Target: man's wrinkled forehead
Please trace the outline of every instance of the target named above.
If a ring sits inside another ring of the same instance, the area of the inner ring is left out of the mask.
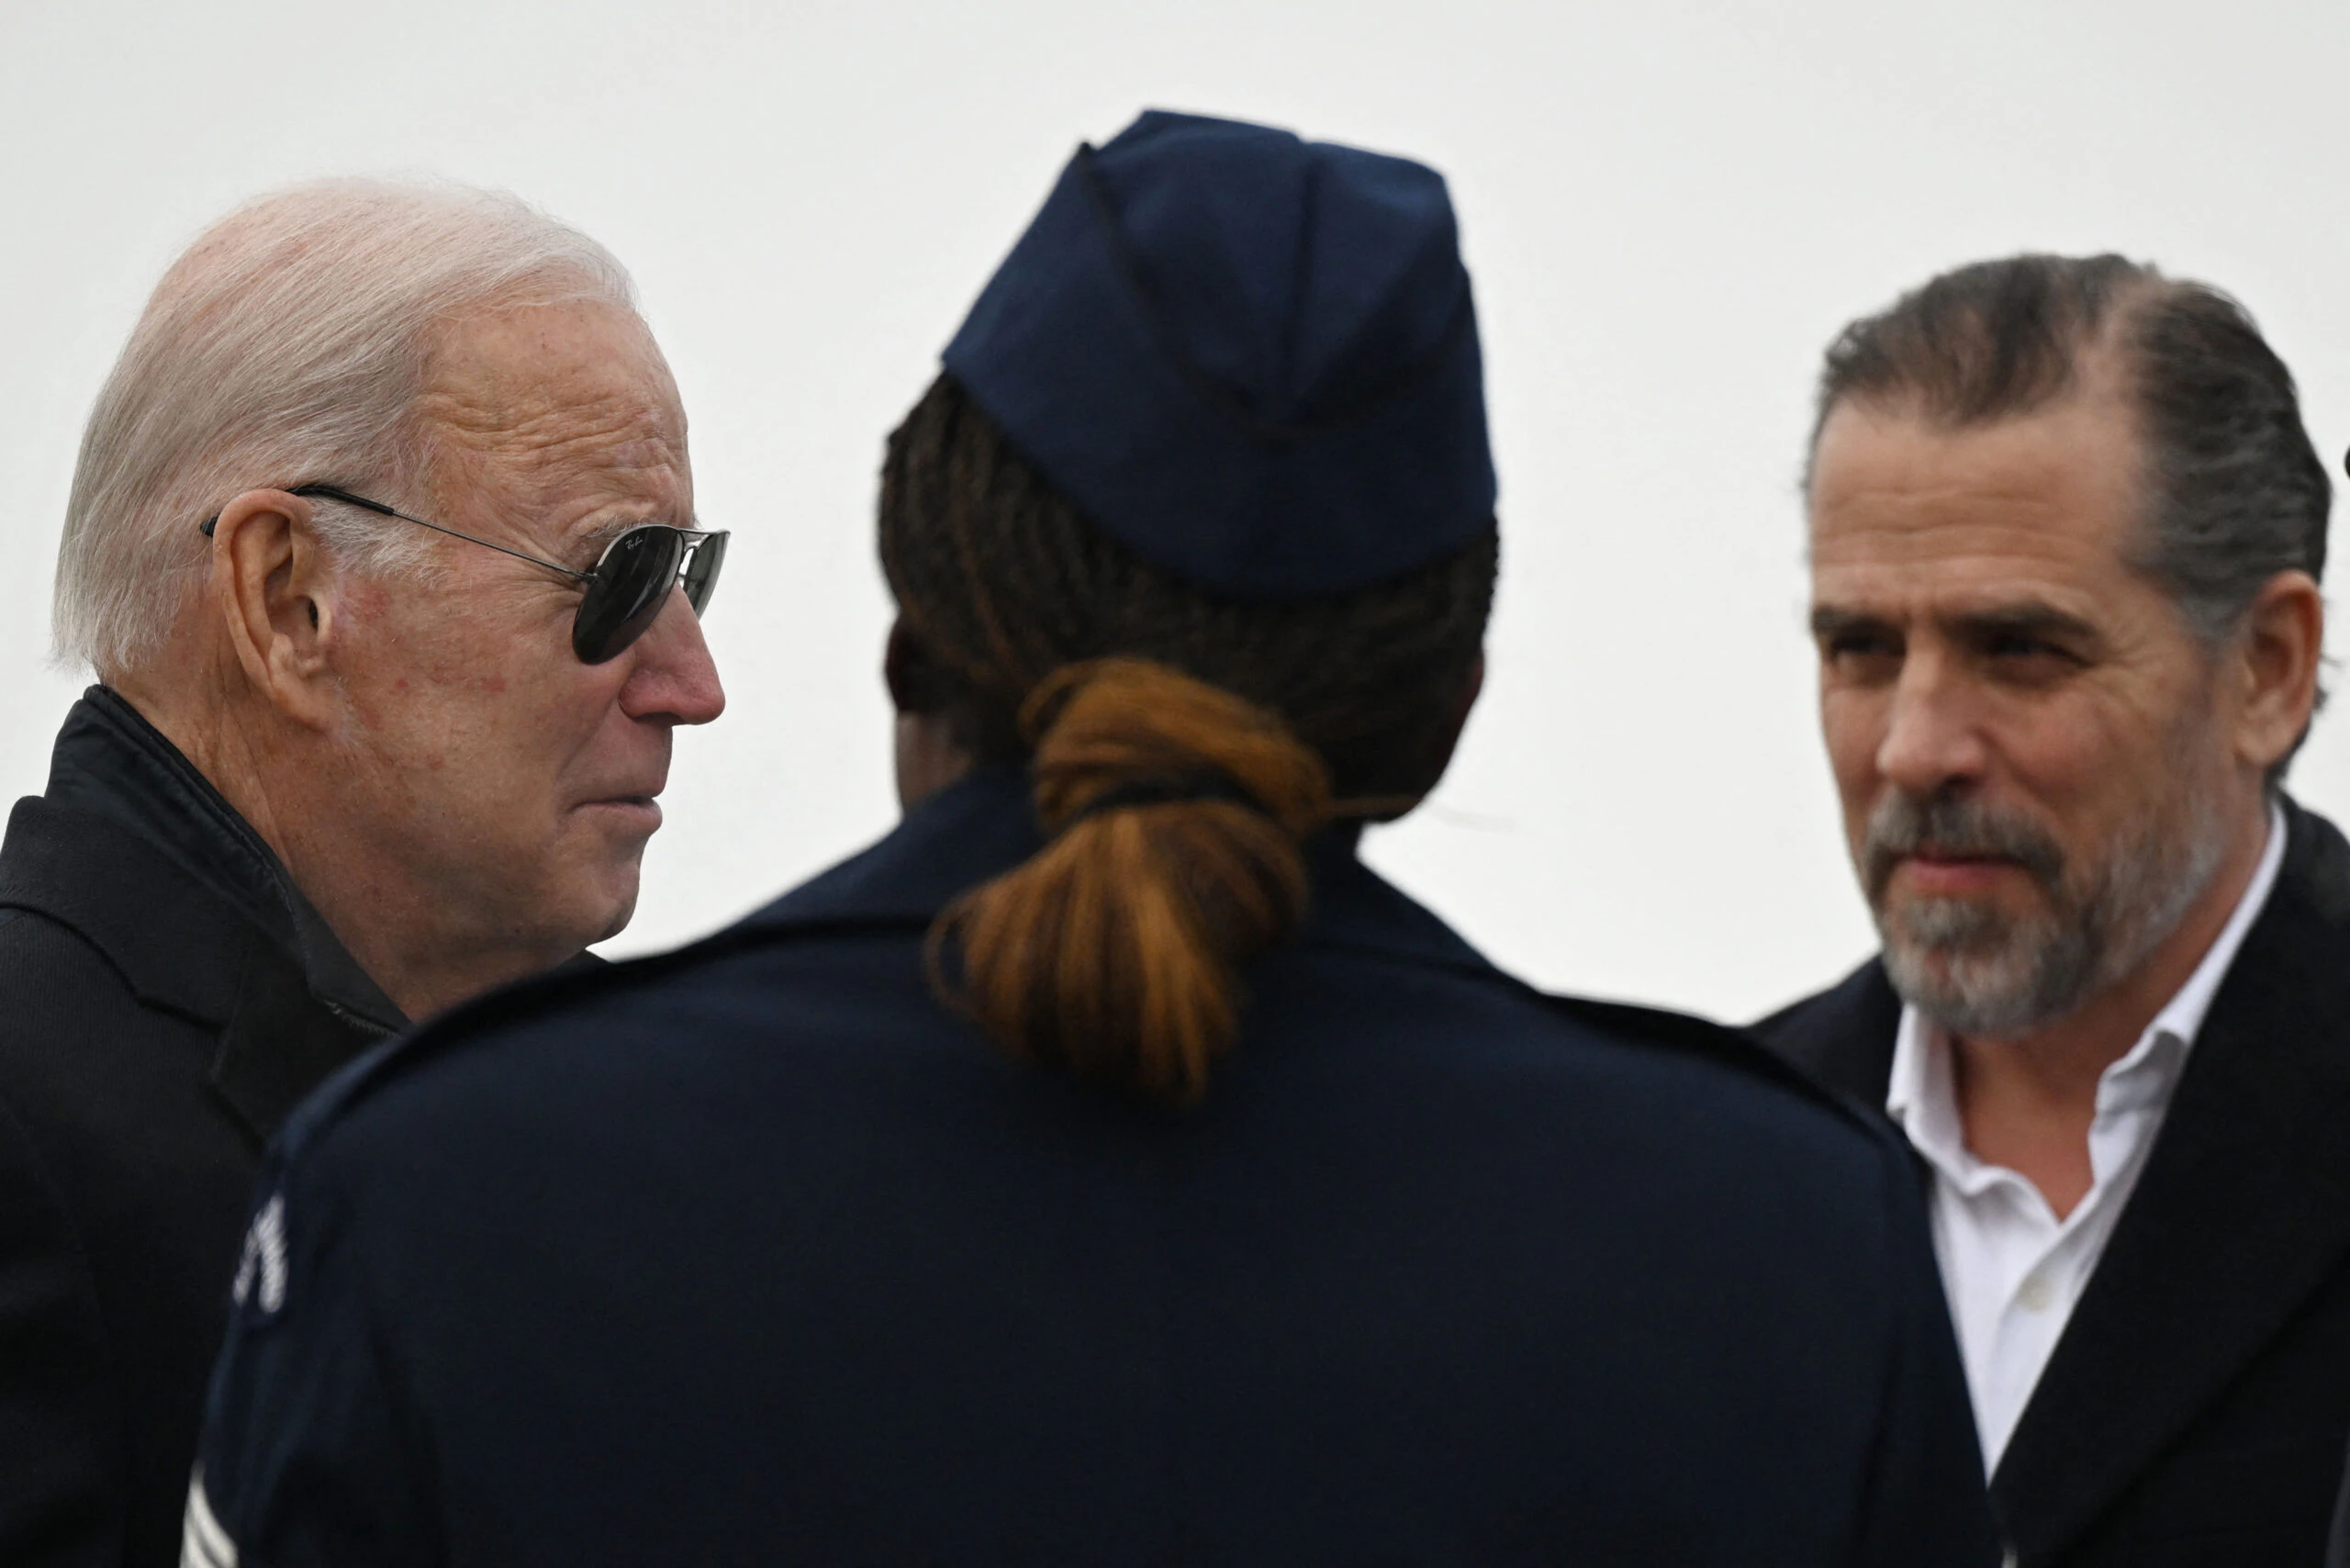
[[[667,367],[643,324],[631,313],[600,301],[502,310],[461,319],[442,329],[431,353],[417,413],[437,454],[458,459],[476,483],[487,478],[525,492],[509,498],[525,505],[551,491],[583,486],[611,487],[665,508],[688,505],[685,419]]]
[[[1838,408],[1822,427],[1807,490],[1811,555],[1816,565],[1856,552],[1880,559],[1930,557],[1953,551],[2013,550],[2024,554],[2096,553],[2119,558],[2141,507],[2140,460],[2132,411],[2118,396],[2075,396],[2024,416],[1953,428],[1912,409],[1854,404]]]

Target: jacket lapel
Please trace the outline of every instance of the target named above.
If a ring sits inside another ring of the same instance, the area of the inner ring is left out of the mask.
[[[1847,1095],[1864,1107],[1882,1114],[1886,1102],[1892,1060],[1902,1005],[1878,958],[1872,958],[1839,984],[1751,1025],[1750,1032],[1821,1082]]]
[[[0,905],[31,909],[73,929],[104,954],[141,1002],[222,1030],[209,1076],[215,1093],[260,1147],[273,1137],[293,1105],[331,1070],[389,1030],[397,1015],[369,983],[348,1002],[315,992],[301,948],[290,950],[171,857],[107,815],[57,806],[37,796],[20,801],[11,815],[0,867]]]
[[[223,1023],[231,1012],[245,953],[265,936],[174,860],[111,819],[98,813],[58,807],[38,796],[16,803],[0,852],[0,905],[33,910],[73,930],[103,953],[140,1001],[207,1023]]]
[[[2073,1540],[2231,1381],[2350,1249],[2350,847],[2327,823],[2290,808],[2287,856],[2275,889],[2215,999],[2141,1180],[2026,1409],[1992,1484],[2003,1520],[2024,1562],[2042,1561]]]

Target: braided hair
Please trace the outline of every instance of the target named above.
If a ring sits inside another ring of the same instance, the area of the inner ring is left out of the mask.
[[[1293,932],[1309,899],[1302,841],[1336,820],[1400,816],[1433,788],[1449,760],[1478,667],[1498,559],[1494,532],[1430,566],[1371,588],[1333,597],[1268,603],[1209,596],[1143,560],[1087,521],[1043,478],[950,375],[940,375],[889,442],[879,500],[879,556],[901,613],[894,689],[901,709],[934,717],[978,760],[1025,764],[1048,845],[1035,857],[951,904],[931,931],[932,982],[1012,1055],[1177,1104],[1196,1102],[1237,1031],[1244,967]]]

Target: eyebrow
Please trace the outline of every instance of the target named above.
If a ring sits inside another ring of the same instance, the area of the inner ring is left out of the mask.
[[[1937,622],[1947,632],[1970,640],[1982,641],[2004,637],[2053,638],[2096,644],[2103,641],[2096,627],[2083,619],[2043,603],[2030,602],[2009,606],[1937,616]],[[1810,610],[1809,628],[1815,639],[1827,640],[1841,634],[1888,630],[1895,623],[1883,615],[1835,605],[1819,605]]]
[[[1891,623],[1881,616],[1832,605],[1817,606],[1810,611],[1808,622],[1810,631],[1815,639],[1827,640],[1841,633],[1885,630]]]
[[[2029,603],[2017,606],[1962,613],[1942,619],[1946,629],[1978,641],[2003,637],[2049,638],[2094,644],[2103,641],[2096,627],[2081,618],[2042,603]]]

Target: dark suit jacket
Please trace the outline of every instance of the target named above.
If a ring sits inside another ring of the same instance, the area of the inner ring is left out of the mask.
[[[1307,928],[1254,970],[1244,1036],[1201,1108],[1178,1114],[1012,1063],[927,992],[923,933],[944,902],[1037,848],[1024,779],[988,769],[924,803],[884,843],[709,944],[579,980],[542,982],[458,1012],[339,1079],[286,1129],[256,1215],[253,1275],[214,1386],[197,1535],[209,1555],[293,1568],[401,1563],[1539,1563],[1930,1568],[1996,1560],[1970,1417],[1905,1149],[1724,1030],[1636,1010],[1557,1004],[1510,980],[1336,843],[1319,848]]]
[[[0,1562],[10,1568],[159,1568],[178,1562],[181,1518],[207,1372],[224,1329],[229,1280],[262,1148],[302,1093],[401,1019],[285,879],[272,855],[162,736],[111,692],[93,688],[63,725],[47,793],[17,803],[0,849]]]
[[[2350,1433],[2350,846],[2327,821],[2288,803],[2288,845],[2277,885],[2215,997],[2139,1182],[1991,1480],[1996,1507],[2022,1568],[2316,1568]],[[1900,1003],[1874,960],[1837,986],[1764,1022],[1758,1032],[1817,1075],[1873,1108],[1884,1106]]]

